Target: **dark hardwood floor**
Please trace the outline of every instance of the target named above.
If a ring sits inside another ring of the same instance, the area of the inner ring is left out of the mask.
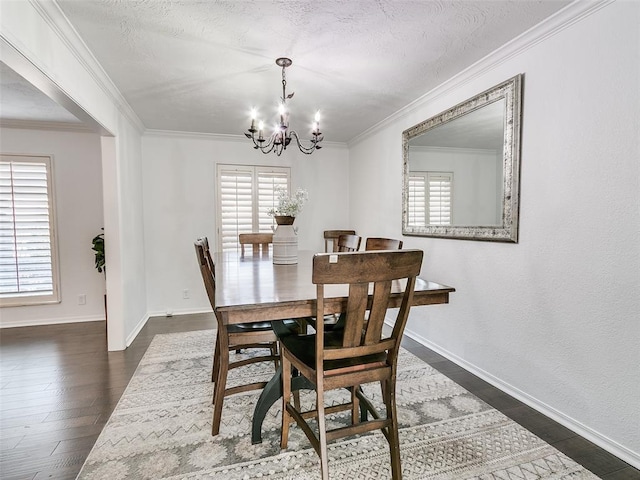
[[[105,322],[100,322],[5,329],[0,331],[0,479],[9,480],[74,479],[125,388],[155,334],[213,328],[215,324],[212,314],[151,318],[127,351],[119,352],[106,352]],[[640,479],[640,472],[619,459],[464,370],[443,357],[407,338],[404,343],[405,347],[471,392],[507,415],[605,480]]]

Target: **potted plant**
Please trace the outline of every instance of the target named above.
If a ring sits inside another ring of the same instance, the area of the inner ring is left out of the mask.
[[[92,240],[92,249],[95,253],[95,267],[99,273],[104,273],[106,274],[105,255],[104,232],[95,236]],[[107,296],[105,291],[104,297],[105,319],[107,319]],[[101,229],[104,231],[104,228]]]
[[[100,274],[106,271],[105,260],[104,232],[95,236],[92,240],[92,249],[95,253],[95,267]]]
[[[277,225],[273,238],[273,263],[277,265],[297,264],[297,230],[293,226],[296,216],[301,212],[304,205],[308,199],[308,194],[306,190],[299,188],[291,195],[288,195],[286,190],[282,188],[277,188],[278,204],[276,207],[270,209],[267,213],[275,218]]]
[[[273,216],[278,225],[293,225],[295,218],[302,210],[304,205],[308,199],[308,192],[302,188],[298,188],[292,195],[288,195],[286,189],[280,187],[276,188],[278,200],[278,205],[275,207],[268,210],[268,215]]]

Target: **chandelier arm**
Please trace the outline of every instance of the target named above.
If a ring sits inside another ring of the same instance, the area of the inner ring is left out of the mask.
[[[260,142],[256,140],[254,131],[251,134],[245,133],[246,136],[252,140],[255,149],[259,149],[263,153],[269,153],[273,150],[275,146],[274,144],[274,140],[273,136],[267,137],[269,138]]]
[[[266,145],[264,141],[262,142],[257,141],[255,137],[255,132],[252,132],[250,136],[248,133],[245,133],[246,137],[251,139],[254,145],[254,148],[263,150],[269,147],[270,144],[272,139],[270,137],[266,143]]]
[[[264,145],[257,147],[263,154],[268,154],[274,152],[278,156],[280,156],[286,147],[285,148],[284,143],[276,143],[277,134],[272,134],[266,141]]]
[[[322,148],[318,146],[318,143],[323,140],[321,139],[314,142],[312,139],[312,145],[308,147],[302,144],[298,135],[297,132],[293,131],[290,131],[290,135],[295,138],[297,146],[301,152],[306,154],[310,154],[317,149]]]
[[[260,146],[259,148],[262,153],[267,154],[272,152],[276,147],[275,141],[273,136],[270,136],[264,145]]]

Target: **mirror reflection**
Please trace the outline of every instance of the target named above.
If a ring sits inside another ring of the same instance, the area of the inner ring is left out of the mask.
[[[403,219],[403,233],[409,235],[437,236],[442,237],[517,242],[519,140],[521,75],[502,84],[403,132],[404,164]]]

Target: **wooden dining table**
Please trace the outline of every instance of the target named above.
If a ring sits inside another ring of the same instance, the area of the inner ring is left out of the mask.
[[[274,265],[271,255],[241,255],[235,252],[214,252],[214,260],[216,276],[215,313],[223,327],[227,325],[243,323],[303,318],[316,315],[316,286],[312,282],[312,259],[315,252],[300,250],[298,254],[298,263],[291,265]],[[261,428],[268,409],[282,396],[281,387],[281,372],[277,372],[262,392],[255,409],[252,424],[252,443],[261,443]],[[455,291],[454,288],[417,277],[412,306],[444,304],[449,303],[449,294]],[[326,285],[325,290],[325,315],[345,312],[348,295],[348,285]],[[403,281],[393,281],[390,308],[399,307],[402,299]],[[294,388],[307,388],[301,376],[300,381]]]

